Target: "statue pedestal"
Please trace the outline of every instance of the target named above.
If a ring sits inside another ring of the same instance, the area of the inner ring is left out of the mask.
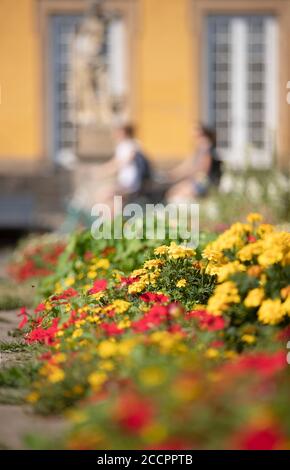
[[[103,160],[112,157],[114,152],[114,148],[111,130],[105,126],[99,126],[92,124],[86,125],[80,125],[78,129],[78,144],[77,153],[80,159]]]

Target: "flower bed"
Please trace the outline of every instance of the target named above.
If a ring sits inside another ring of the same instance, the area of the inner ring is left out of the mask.
[[[85,234],[75,237],[65,255],[70,262],[58,267],[55,277],[45,281],[45,290],[51,294],[29,314],[23,308],[21,323],[27,343],[40,350],[33,385],[27,398],[37,411],[44,413],[65,412],[73,427],[57,444],[60,448],[85,449],[172,449],[217,448],[266,449],[289,448],[290,437],[288,396],[289,384],[286,344],[289,335],[290,277],[290,233],[275,231],[274,227],[261,223],[259,216],[252,213],[245,224],[237,223],[217,238],[196,251],[173,242],[158,246],[140,241],[129,264],[134,270],[129,274],[126,268],[127,256],[121,257],[122,247],[98,245],[88,250],[89,236]],[[144,260],[144,247],[150,257]]]
[[[21,242],[18,248],[15,252],[8,266],[8,273],[15,281],[24,282],[36,278],[40,278],[48,276],[53,273],[61,255],[65,249],[66,243],[64,240],[57,236],[51,235],[42,235],[44,236],[31,237],[26,240]]]

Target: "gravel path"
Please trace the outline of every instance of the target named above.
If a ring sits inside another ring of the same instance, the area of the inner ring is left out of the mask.
[[[52,437],[61,432],[65,429],[65,424],[62,419],[55,417],[44,417],[34,414],[28,405],[17,405],[7,403],[7,395],[13,403],[13,398],[19,396],[19,390],[14,389],[0,388],[0,449],[25,449],[24,435],[35,434]],[[20,341],[9,334],[16,328],[19,322],[17,315],[18,311],[0,311],[0,343],[10,343]],[[27,353],[19,352],[0,352],[0,368],[22,363],[27,357]],[[1,396],[6,396],[6,400]]]

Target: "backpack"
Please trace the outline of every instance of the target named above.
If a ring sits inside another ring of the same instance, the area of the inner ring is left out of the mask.
[[[137,150],[135,154],[135,162],[137,170],[139,183],[141,187],[146,181],[147,183],[150,179],[151,181],[152,174],[152,170],[151,165],[148,158],[147,157],[141,150]]]
[[[211,182],[214,186],[219,186],[222,174],[222,163],[218,156],[218,155],[215,148],[212,148],[210,152],[212,162],[211,163],[211,167],[209,173],[209,178]]]

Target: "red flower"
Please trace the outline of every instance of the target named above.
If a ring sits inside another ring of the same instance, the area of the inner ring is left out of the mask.
[[[88,291],[88,294],[95,294],[100,292],[106,290],[107,286],[108,283],[106,279],[100,279],[96,281],[95,281],[92,288]]]
[[[168,331],[171,333],[182,333],[183,336],[186,336],[181,327],[179,324],[173,324],[175,325],[171,325],[168,327]]]
[[[227,374],[235,375],[239,375],[251,371],[257,372],[264,377],[269,377],[276,374],[287,366],[286,358],[284,351],[278,351],[274,353],[270,353],[258,352],[249,354],[245,354],[234,361],[223,366],[222,370]]]
[[[42,354],[41,354],[39,358],[39,359],[44,361],[45,360],[50,360],[52,356],[52,353],[50,352],[46,352]]]
[[[281,430],[278,427],[271,425],[264,427],[253,427],[241,432],[234,439],[234,447],[243,450],[277,450],[282,448],[284,440]]]
[[[53,301],[60,300],[65,300],[72,297],[78,296],[79,294],[76,290],[72,288],[68,288],[68,289],[62,292],[61,294],[53,296],[52,299]]]
[[[121,286],[130,285],[139,280],[139,277],[122,277],[121,280]]]
[[[247,240],[249,243],[253,243],[257,241],[257,238],[253,235],[249,235],[247,239]]]
[[[105,332],[108,336],[113,336],[117,335],[122,334],[124,330],[117,327],[118,326],[114,323],[102,323],[100,326]]]
[[[187,316],[189,318],[195,318],[197,319],[199,323],[199,327],[203,330],[212,331],[217,331],[225,328],[226,324],[225,320],[220,316],[215,316],[211,314],[204,310],[199,310],[197,311],[193,311],[188,313]]]
[[[22,315],[22,320],[20,322],[18,326],[19,329],[23,329],[25,325],[26,325],[28,321],[28,316],[25,307],[22,307],[19,314],[17,316],[21,317]]]
[[[286,342],[289,340],[290,340],[290,326],[287,326],[277,334],[277,338],[279,341]]]
[[[125,392],[120,398],[117,405],[116,415],[117,421],[122,428],[131,433],[140,432],[144,427],[149,425],[152,419],[153,415],[153,409],[151,403],[147,400],[131,392]]]
[[[140,299],[144,301],[145,302],[151,302],[160,303],[164,303],[169,301],[169,298],[166,296],[162,294],[147,292],[140,295]]]
[[[41,303],[35,308],[34,312],[37,313],[44,312],[45,310],[45,304]]]
[[[140,319],[132,323],[132,328],[137,332],[144,332],[155,326],[159,326],[162,322],[168,318],[168,308],[164,306],[156,304]]]
[[[216,341],[212,341],[210,345],[211,347],[215,348],[219,348],[224,347],[224,342],[219,340],[214,340]]]
[[[84,260],[86,261],[90,261],[93,257],[94,256],[93,252],[89,251],[85,252],[84,256]]]
[[[105,257],[106,257],[111,254],[115,252],[116,250],[116,248],[114,247],[106,247],[102,252],[102,256]]]
[[[39,342],[49,345],[53,344],[55,336],[58,330],[58,327],[57,327],[59,320],[57,317],[52,320],[52,324],[49,328],[45,329],[40,326],[39,326],[34,329],[26,336],[26,340],[28,343]]]

